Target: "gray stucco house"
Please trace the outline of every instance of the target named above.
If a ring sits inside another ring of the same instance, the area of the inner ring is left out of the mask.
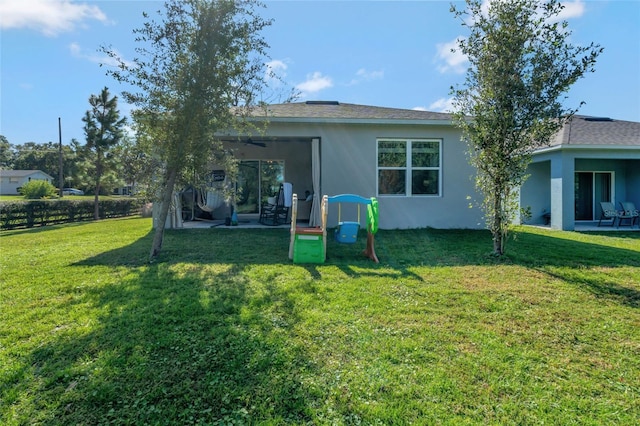
[[[290,182],[299,199],[304,199],[308,190],[313,201],[298,207],[298,211],[307,211],[312,226],[319,223],[319,206],[322,195],[355,194],[365,197],[377,197],[379,205],[379,225],[381,229],[440,228],[485,228],[485,222],[478,204],[482,196],[475,191],[475,170],[468,162],[467,148],[450,114],[319,101],[269,105],[255,110],[250,119],[261,131],[250,134],[220,134],[225,145],[240,162],[237,183],[237,212],[246,218],[258,218],[263,202],[276,191],[281,182]],[[531,224],[549,224],[556,229],[573,230],[576,224],[597,222],[600,215],[599,201],[631,201],[640,207],[640,123],[581,116],[576,116],[561,131],[549,146],[536,151],[529,169],[530,177],[520,190],[520,206],[530,208],[531,216],[521,221]],[[227,207],[219,203],[211,215],[218,220],[229,214]],[[353,207],[342,208],[342,220],[355,220]],[[328,225],[333,227],[337,222],[337,209],[330,209]],[[365,224],[365,209],[361,210],[360,222]]]
[[[19,188],[26,183],[32,180],[44,180],[50,183],[53,181],[53,177],[39,170],[0,170],[0,195],[19,195],[18,187]]]
[[[465,144],[460,139],[460,131],[453,125],[451,114],[368,106],[331,102],[310,101],[306,102],[270,105],[257,111],[251,119],[258,124],[266,122],[266,131],[258,135],[228,135],[225,142],[240,161],[239,188],[249,184],[255,188],[243,192],[257,194],[251,203],[248,197],[238,197],[238,212],[242,215],[258,215],[259,201],[272,193],[274,185],[259,181],[273,179],[275,169],[278,180],[290,182],[300,198],[309,190],[314,201],[310,216],[311,226],[319,221],[319,201],[322,196],[348,193],[377,198],[379,203],[379,228],[394,229],[429,227],[440,228],[480,228],[484,226],[481,210],[469,207],[477,196],[473,181],[474,170],[468,163]],[[342,212],[343,220],[355,220],[356,211],[347,211],[344,206]],[[336,209],[330,209],[328,225],[336,224]],[[364,217],[366,209],[361,210],[361,223],[366,223]]]
[[[596,224],[602,213],[600,201],[611,201],[620,210],[620,202],[629,201],[640,207],[640,123],[596,117],[574,116],[570,122],[560,131],[550,145],[535,152],[528,171],[530,176],[521,189],[521,206],[531,208],[531,217],[526,223],[542,224],[550,220],[551,227],[555,229],[574,230],[577,224]]]

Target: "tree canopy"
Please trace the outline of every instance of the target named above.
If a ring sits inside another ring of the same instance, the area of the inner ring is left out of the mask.
[[[503,255],[509,226],[517,212],[516,188],[526,180],[526,172],[533,150],[550,143],[551,138],[578,109],[565,107],[568,89],[587,72],[593,72],[596,60],[602,49],[598,45],[574,46],[568,41],[571,35],[567,22],[558,18],[564,6],[557,0],[503,0],[486,3],[480,0],[466,0],[466,9],[460,9],[452,5],[452,12],[470,32],[468,37],[459,39],[458,47],[470,62],[464,86],[452,88],[456,121],[463,131],[463,137],[468,143],[471,161],[477,170],[476,186],[484,196],[482,206],[486,216],[487,224],[493,235],[493,250],[496,255]]]
[[[86,150],[91,158],[91,167],[89,173],[93,180],[95,190],[94,207],[94,219],[99,220],[99,195],[103,176],[114,168],[111,150],[119,143],[123,136],[123,128],[126,122],[126,118],[120,118],[120,113],[118,109],[116,96],[111,97],[109,90],[105,86],[99,95],[91,95],[89,99],[90,108],[82,119],[85,124],[84,129],[86,140]]]
[[[119,81],[133,85],[137,90],[124,93],[125,98],[138,108],[134,115],[146,138],[153,140],[153,155],[163,166],[159,179],[160,189],[155,201],[160,207],[154,227],[155,233],[150,256],[155,257],[161,249],[165,224],[176,183],[188,172],[199,172],[205,169],[213,154],[218,154],[219,159],[226,158],[216,137],[216,132],[228,130],[238,125],[243,112],[255,104],[260,92],[265,85],[266,57],[267,43],[259,33],[272,22],[261,17],[256,10],[263,5],[255,0],[168,0],[163,11],[158,12],[157,21],[146,13],[144,26],[134,31],[138,55],[130,65],[120,59],[115,50],[105,47],[105,52],[120,62],[120,69],[108,72]]]

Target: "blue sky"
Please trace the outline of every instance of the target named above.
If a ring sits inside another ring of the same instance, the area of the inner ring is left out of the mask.
[[[450,1],[266,1],[265,15],[275,21],[263,34],[270,45],[271,65],[288,84],[301,92],[301,100],[336,100],[342,102],[399,108],[444,111],[450,103],[449,87],[464,81],[465,58],[450,53],[450,47],[456,38],[464,35],[464,29],[449,11]],[[89,106],[88,98],[106,86],[117,96],[124,88],[105,74],[105,68],[98,65],[108,61],[98,50],[101,44],[111,45],[125,59],[133,59],[135,45],[132,29],[141,27],[143,11],[153,12],[163,7],[160,1],[109,0],[97,1],[42,0],[0,0],[0,131],[12,144],[58,142],[58,116],[62,122],[62,140],[66,145],[73,137],[84,143],[82,118]],[[580,114],[610,117],[621,120],[640,121],[640,0],[567,0],[565,14],[572,32],[571,42],[580,46],[594,41],[605,48],[597,63],[595,73],[588,74],[571,88],[566,106],[573,107],[584,101]],[[126,115],[132,108],[121,101],[119,110]]]

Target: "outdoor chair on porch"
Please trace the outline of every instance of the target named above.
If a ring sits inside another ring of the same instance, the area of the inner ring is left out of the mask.
[[[630,202],[619,202],[622,208],[622,212],[618,215],[618,226],[620,226],[622,221],[628,220],[631,227],[633,227],[636,221],[640,222],[640,214],[638,210],[635,206],[633,202]]]
[[[291,184],[285,183],[280,185],[278,192],[276,193],[274,197],[270,197],[266,202],[262,204],[259,219],[259,223],[270,226],[275,226],[287,223],[289,213],[289,209],[291,206]]]
[[[611,202],[600,202],[601,208],[602,210],[600,218],[598,222],[598,226],[602,226],[601,225],[604,220],[606,225],[614,226],[616,221],[620,217],[619,213],[615,208],[614,204]],[[608,223],[606,222],[611,221]]]

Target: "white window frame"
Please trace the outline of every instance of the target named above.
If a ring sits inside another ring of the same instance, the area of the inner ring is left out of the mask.
[[[378,197],[442,197],[442,151],[443,139],[439,138],[378,138],[376,141],[376,193]],[[405,143],[406,151],[406,155],[405,166],[399,167],[396,166],[392,167],[380,166],[379,161],[379,150],[381,142],[401,142]],[[438,163],[437,167],[412,167],[412,147],[413,143],[421,143],[423,142],[433,142],[438,143]],[[438,186],[436,194],[412,194],[412,175],[414,170],[436,170],[438,173]],[[379,175],[381,170],[404,170],[405,174],[405,189],[404,194],[381,194],[379,186]]]

